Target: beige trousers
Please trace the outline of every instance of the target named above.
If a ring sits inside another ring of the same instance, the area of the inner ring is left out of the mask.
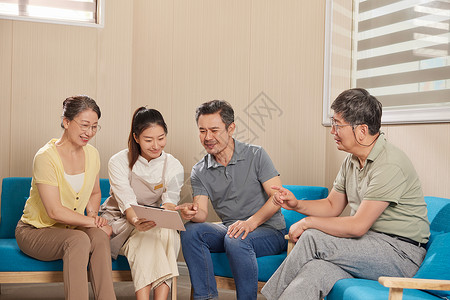
[[[20,249],[26,254],[34,258],[44,261],[50,261],[59,259],[63,259],[63,272],[65,295],[66,300],[89,300],[88,279],[87,269],[89,264],[89,276],[94,293],[95,299],[102,300],[111,300],[116,299],[112,279],[110,248],[110,242],[109,238],[101,229],[93,228],[68,229],[55,227],[41,228],[37,228],[19,221],[15,231],[16,239]]]
[[[177,259],[180,248],[180,237],[176,230],[156,227],[144,232],[134,229],[125,243],[120,250],[120,254],[127,256],[130,267],[134,285],[136,291],[141,289],[150,284],[152,290],[164,282],[171,288],[171,278],[179,275],[177,263]]]

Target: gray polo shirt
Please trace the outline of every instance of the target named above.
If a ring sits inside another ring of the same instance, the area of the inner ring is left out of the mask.
[[[427,211],[419,178],[411,162],[404,152],[387,142],[383,134],[381,134],[370,153],[364,167],[360,168],[358,159],[350,153],[343,163],[334,183],[334,189],[341,193],[345,193],[351,210],[351,215],[355,214],[363,200],[386,201],[390,204],[370,228],[375,231],[403,236],[422,243],[427,243],[429,235],[429,222],[427,216]]]
[[[193,167],[191,174],[191,183],[193,191],[193,196],[204,195],[208,196],[216,212],[226,226],[230,225],[236,221],[241,220],[246,220],[258,211],[266,202],[269,198],[263,188],[262,183],[274,177],[279,175],[270,158],[263,148],[259,146],[247,144],[234,140],[235,146],[233,155],[229,163],[226,167],[218,163],[212,155],[208,154]],[[279,230],[286,228],[284,218],[279,209],[272,217],[263,224]]]

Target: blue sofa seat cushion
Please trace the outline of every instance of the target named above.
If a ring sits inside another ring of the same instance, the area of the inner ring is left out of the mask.
[[[355,279],[347,279],[339,280],[333,287],[331,291],[326,298],[326,300],[360,300],[362,299],[367,300],[373,300],[388,299],[389,293],[389,289],[381,285],[378,281],[353,278]],[[436,300],[436,296],[430,294],[426,292],[418,290],[404,289],[404,294],[403,299],[414,300]]]
[[[286,257],[286,252],[282,252],[282,253],[278,255],[263,256],[257,258],[258,268],[258,281],[266,282],[276,270]],[[233,277],[225,251],[219,253],[211,253],[211,256],[214,263],[214,274],[217,276],[221,276],[231,278]]]
[[[50,261],[41,261],[30,257],[22,252],[19,248],[15,239],[0,239],[0,247],[1,251],[0,260],[0,272],[14,272],[37,271],[61,271],[63,267],[63,263],[62,260]]]
[[[130,269],[127,258],[125,256],[119,255],[117,259],[116,260],[112,259],[112,270],[121,270],[123,271],[130,270]]]
[[[63,262],[61,259],[52,261],[41,261],[33,258],[27,255],[20,250],[15,239],[0,239],[0,247],[1,251],[0,260],[0,272],[24,272],[47,271],[63,271]],[[112,270],[130,270],[127,258],[123,256],[119,256],[117,260],[112,260]]]

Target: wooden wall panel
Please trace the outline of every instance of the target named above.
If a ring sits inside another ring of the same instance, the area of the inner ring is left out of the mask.
[[[322,92],[325,1],[314,1],[306,3],[305,1],[253,1],[252,14],[252,36],[250,68],[250,107],[253,117],[249,122],[259,136],[255,143],[265,146],[282,176],[282,181],[287,184],[324,185],[325,167],[325,148],[323,144],[323,137],[325,130],[321,124],[322,104],[321,106]],[[268,98],[265,102],[260,100],[253,101],[263,91]]]
[[[268,1],[196,1],[184,2],[136,1],[134,8],[133,55],[133,106],[144,104],[141,99],[148,97],[164,115],[169,125],[169,143],[166,149],[180,159],[185,167],[187,180],[192,166],[205,153],[198,140],[198,135],[194,119],[194,109],[202,102],[214,99],[224,99],[230,102],[235,109],[240,139],[262,145],[269,152],[283,177],[283,182],[323,185],[325,173],[325,149],[322,139],[326,130],[321,124],[323,61],[323,43],[325,8],[325,1],[314,2],[305,10],[305,3],[298,1],[289,1],[281,4]],[[256,107],[262,114],[271,112],[260,107],[263,103],[278,106],[279,110],[270,118],[263,120],[254,115]]]
[[[165,151],[175,156],[184,166],[185,170],[188,169],[183,158],[184,153],[191,145],[182,144],[184,141],[177,138],[177,131],[176,124],[185,124],[186,117],[174,116],[173,109],[184,104],[181,99],[174,100],[174,91],[179,90],[179,86],[174,84],[174,73],[180,70],[174,71],[173,63],[174,59],[174,1],[134,1],[133,32],[133,75],[131,109],[130,120],[132,112],[140,106],[145,106],[159,110],[162,114],[168,126],[168,136]],[[189,188],[185,185],[182,194],[189,198],[190,192]],[[183,145],[180,152],[176,150],[177,145]]]
[[[100,177],[104,178],[108,178],[108,162],[111,156],[121,150],[127,147],[128,134],[130,129],[132,109],[131,105],[132,65],[132,42],[133,20],[133,3],[130,1],[108,0],[105,15],[106,24],[104,28],[97,30],[98,42],[97,79],[97,102],[100,107],[102,112],[102,116],[99,123],[102,125],[102,130],[96,135],[96,146],[101,155],[101,166]]]
[[[448,149],[450,149],[450,124],[430,124],[394,125],[384,126],[383,130],[386,134],[387,139],[406,153],[413,163],[415,168],[418,173],[422,184],[424,195],[450,198],[450,171],[450,157]]]
[[[178,1],[174,8],[173,83],[173,127],[171,136],[174,141],[172,149],[174,154],[178,155],[185,168],[185,191],[183,195],[183,201],[189,201],[191,197],[189,177],[192,166],[206,154],[199,141],[198,130],[195,121],[195,110],[197,106],[206,101],[217,99],[226,100],[232,104],[238,117],[247,100],[248,94],[250,31],[250,1],[198,1],[184,2]]]
[[[8,176],[10,172],[10,154],[11,122],[11,67],[12,45],[12,21],[8,20],[0,20],[0,35],[1,39],[0,48],[0,121],[0,190],[1,188],[1,179]]]
[[[132,99],[131,104],[133,112],[137,107],[148,105],[148,107],[158,109],[163,115],[168,123],[169,131],[171,123],[171,115],[173,84],[172,80],[173,72],[172,68],[173,50],[173,1],[149,1],[141,0],[139,1],[134,1],[133,32],[133,66]]]
[[[92,28],[29,22],[13,21],[12,89],[12,99],[11,118],[14,125],[11,129],[11,176],[31,176],[32,159],[37,150],[50,139],[61,135],[60,120],[62,109],[62,101],[68,96],[76,94],[87,94],[96,99],[96,84],[97,46],[96,29]]]

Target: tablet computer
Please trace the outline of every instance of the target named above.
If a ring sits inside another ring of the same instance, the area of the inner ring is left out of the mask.
[[[142,205],[131,204],[138,218],[141,218],[154,221],[158,227],[173,229],[183,231],[185,231],[185,227],[179,214],[177,211],[166,210],[162,208]]]

